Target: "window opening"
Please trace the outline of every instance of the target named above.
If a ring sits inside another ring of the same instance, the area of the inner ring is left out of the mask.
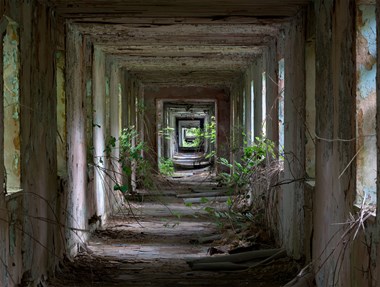
[[[254,115],[255,117],[254,108],[254,82],[252,79],[251,84],[251,89],[250,93],[251,93],[250,102],[251,116],[250,118],[251,122],[251,126],[250,137],[252,144],[254,141]]]
[[[285,90],[284,92],[285,86],[285,64],[284,59],[281,59],[278,64],[279,66],[279,85],[278,83],[279,91],[278,110],[279,130],[279,152],[280,156],[284,156],[284,102]]]
[[[4,164],[6,180],[6,189],[7,193],[15,192],[20,190],[20,175],[21,171],[20,160],[20,115],[19,92],[19,72],[20,66],[19,41],[18,24],[7,17],[8,23],[5,35],[3,39],[3,89],[4,121]]]
[[[64,52],[58,51],[56,54],[56,83],[57,105],[57,171],[59,176],[62,176],[66,174],[66,112],[66,107],[65,84],[65,57]]]
[[[266,137],[266,74],[264,71],[262,74],[262,133],[263,137]]]
[[[243,131],[246,131],[246,128],[247,124],[246,126],[247,121],[246,116],[246,91],[244,88],[242,96],[243,113],[242,118]]]

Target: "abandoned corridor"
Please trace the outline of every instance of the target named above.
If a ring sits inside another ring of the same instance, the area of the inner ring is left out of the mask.
[[[65,284],[62,274],[84,275],[79,272],[82,265],[99,263],[108,279],[108,268],[113,270],[110,283],[120,284],[130,279],[145,282],[141,275],[155,272],[156,262],[174,270],[173,281],[192,282],[185,276],[192,274],[203,285],[206,273],[223,286],[225,273],[204,271],[189,272],[189,266],[173,257],[166,261],[163,250],[174,239],[156,224],[158,218],[152,214],[146,224],[159,232],[156,239],[164,245],[154,264],[156,248],[147,245],[146,262],[135,262],[135,269],[120,258],[108,258],[105,250],[131,256],[122,252],[125,244],[142,248],[146,240],[137,226],[129,204],[141,204],[144,211],[154,201],[140,201],[148,191],[161,190],[180,173],[187,173],[191,170],[208,170],[218,188],[228,189],[228,194],[221,196],[228,210],[221,213],[212,207],[204,209],[209,218],[182,217],[182,223],[172,229],[179,244],[195,256],[206,249],[202,244],[196,247],[187,244],[188,234],[196,225],[206,233],[213,231],[204,225],[218,217],[248,219],[268,233],[266,249],[280,250],[283,257],[272,260],[268,267],[284,262],[297,265],[296,271],[284,272],[297,277],[289,286],[311,283],[317,286],[380,286],[380,224],[377,207],[379,183],[379,109],[378,98],[380,79],[377,75],[380,10],[380,1],[372,0],[178,0],[174,1],[158,0],[0,0],[0,73],[0,119],[0,182],[4,182],[0,190],[0,286],[46,286],[57,278],[57,284]],[[253,267],[233,282],[253,284],[284,284],[289,278],[281,277],[277,282],[263,277],[259,283],[249,273]],[[202,196],[194,203],[184,203],[173,194],[164,198],[169,206],[188,208],[208,203]],[[125,241],[114,241],[113,235],[131,232],[128,228],[116,227],[124,224],[136,229],[137,235]],[[178,182],[169,188],[174,193],[183,184]],[[165,253],[175,257],[175,249]],[[105,249],[96,249],[98,241]]]

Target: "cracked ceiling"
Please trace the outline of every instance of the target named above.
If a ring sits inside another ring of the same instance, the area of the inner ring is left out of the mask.
[[[77,1],[57,0],[47,1],[62,18],[76,24],[80,32],[88,37],[92,43],[103,51],[109,60],[138,78],[145,85],[174,86],[208,86],[227,87],[240,78],[249,65],[270,45],[274,45],[281,29],[301,9],[312,1],[306,0],[218,0],[205,1],[195,0],[135,0],[131,1],[101,0],[81,0]]]

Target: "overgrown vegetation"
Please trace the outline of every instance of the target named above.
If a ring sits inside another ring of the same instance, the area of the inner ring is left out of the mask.
[[[164,157],[160,158],[159,167],[159,169],[160,173],[166,176],[172,176],[174,173],[174,164],[172,159],[162,158]]]
[[[240,160],[236,160],[231,164],[227,159],[223,158],[218,159],[218,162],[222,165],[230,169],[231,173],[222,172],[219,176],[222,184],[232,187],[236,191],[238,191],[245,188],[247,184],[249,184],[253,175],[256,171],[256,168],[260,166],[265,166],[265,161],[271,159],[275,158],[275,147],[274,142],[268,139],[264,138],[256,137],[255,141],[251,146],[245,141],[241,152],[242,154]]]
[[[113,183],[113,189],[121,191],[123,193],[132,192],[132,186],[141,186],[148,187],[152,185],[153,180],[150,175],[152,174],[151,170],[152,168],[150,164],[143,156],[143,153],[148,150],[145,142],[141,141],[134,126],[123,129],[119,138],[111,136],[107,140],[104,152],[104,156],[98,156],[98,163],[103,164],[105,160],[108,160],[110,166],[104,167],[96,163],[93,163],[96,168],[98,168],[104,172],[106,177]],[[117,170],[116,166],[120,166],[121,173]]]

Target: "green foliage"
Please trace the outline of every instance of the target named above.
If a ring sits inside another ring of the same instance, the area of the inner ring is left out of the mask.
[[[194,128],[188,128],[186,131],[187,134],[195,137],[195,139],[193,142],[189,143],[185,141],[183,143],[183,147],[200,147],[203,143],[205,140],[209,140],[213,145],[216,141],[216,126],[215,117],[213,116],[212,115],[210,123],[206,124],[204,128],[205,129],[198,128],[192,127]],[[216,154],[211,154],[207,157],[209,158],[215,155]]]
[[[184,146],[182,147],[193,147],[195,148],[200,147],[203,142],[204,136],[203,137],[203,132],[201,128],[197,128],[193,127],[194,128],[190,128],[186,129],[186,134],[189,136],[193,136],[195,139],[191,142],[183,141],[182,145]]]
[[[168,176],[172,176],[174,173],[174,164],[172,159],[160,158],[159,165],[159,170],[161,174]]]
[[[126,193],[128,190],[128,186],[126,185],[122,185],[116,184],[113,189],[116,190],[118,190],[122,192],[122,193]]]
[[[214,144],[216,141],[216,126],[215,117],[213,116],[212,115],[210,123],[206,125],[204,135],[205,138],[210,140],[210,142]]]
[[[234,163],[230,163],[227,159],[221,158],[218,160],[220,164],[227,167],[232,170],[232,173],[220,173],[220,178],[223,183],[229,186],[240,188],[244,186],[249,183],[250,178],[255,171],[255,168],[260,165],[264,164],[265,159],[270,157],[275,158],[274,146],[274,142],[268,139],[256,137],[256,139],[253,145],[249,145],[245,142],[246,147],[243,147],[241,161],[234,161]]]
[[[105,158],[115,160],[121,165],[121,169],[125,178],[129,179],[132,173],[134,169],[136,173],[136,185],[138,184],[148,186],[152,183],[152,179],[149,175],[151,174],[151,167],[148,161],[143,158],[142,154],[146,149],[145,143],[139,140],[138,134],[134,126],[121,130],[121,134],[118,139],[112,136],[107,139],[104,151],[105,156],[99,158],[99,162],[103,163]],[[115,181],[114,190],[119,190],[124,193],[128,191],[128,186],[119,184]]]

